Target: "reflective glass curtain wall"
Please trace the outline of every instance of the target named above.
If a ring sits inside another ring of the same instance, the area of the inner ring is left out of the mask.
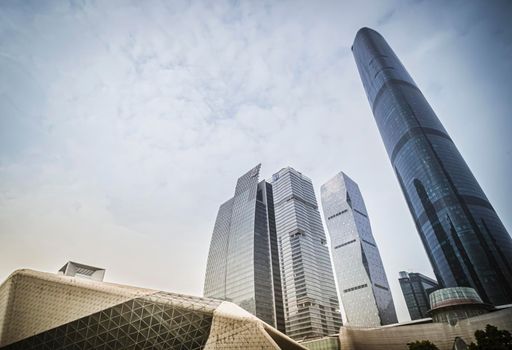
[[[345,174],[341,172],[321,187],[321,198],[324,215],[330,237],[331,251],[334,264],[335,276],[337,280],[340,298],[346,318],[346,326],[375,327],[398,322],[390,289],[378,248],[373,236],[368,216],[362,195],[357,184]]]
[[[287,167],[273,175],[273,190],[275,206],[276,222],[285,310],[286,334],[295,339],[306,339],[338,333],[340,327],[342,323],[327,243],[311,180],[292,168]]]
[[[402,292],[403,293],[411,320],[415,320],[430,317],[426,312],[430,309],[429,294],[438,289],[439,287],[436,281],[419,273],[408,273],[404,271],[401,271],[399,281]]]
[[[204,296],[233,302],[279,330],[284,332],[284,319],[276,232],[272,193],[272,186],[264,181],[258,182],[260,164],[238,179],[234,197],[220,206],[213,232],[209,253],[204,288]]]
[[[364,27],[357,33],[352,49],[363,85],[391,162],[439,284],[444,287],[459,286],[474,287],[485,301],[498,305],[512,302],[512,241],[507,231],[445,129],[423,95],[390,47],[378,32]]]

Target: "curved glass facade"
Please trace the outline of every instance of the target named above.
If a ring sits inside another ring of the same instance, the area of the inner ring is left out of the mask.
[[[504,226],[448,134],[421,92],[395,54],[380,34],[368,28],[363,28],[357,34],[352,49],[366,93],[385,146],[437,279],[442,287],[466,286],[475,288],[484,301],[499,305],[512,302],[512,241]]]
[[[446,288],[437,290],[430,294],[430,300],[431,308],[434,309],[453,305],[458,304],[483,304],[482,300],[478,294],[473,288],[465,287],[454,287],[450,288]]]
[[[478,294],[473,288],[465,287],[453,287],[451,288],[446,288],[435,291],[430,295],[430,301],[432,308],[429,312],[432,316],[433,322],[440,323],[448,323],[452,325],[456,324],[458,321],[480,315],[488,312],[488,305],[484,304]]]

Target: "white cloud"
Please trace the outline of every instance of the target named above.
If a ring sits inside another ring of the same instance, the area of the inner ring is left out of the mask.
[[[391,169],[362,88],[350,50],[355,31],[364,25],[374,27],[386,36],[431,101],[498,211],[503,214],[510,211],[510,184],[506,176],[510,170],[511,146],[506,137],[511,131],[506,96],[511,97],[507,85],[512,76],[508,58],[511,51],[510,28],[504,18],[475,4],[418,2],[405,5],[394,1],[364,2],[158,2],[113,2],[0,4],[0,145],[0,278],[23,266],[55,271],[68,258],[106,267],[112,281],[196,294],[201,293],[208,246],[218,205],[231,196],[237,176],[261,161],[266,178],[283,166],[292,165],[312,178],[316,187],[342,169],[358,182],[363,193],[402,320],[407,314],[397,282],[397,271],[404,269],[430,273],[430,267]],[[474,139],[482,129],[490,140],[485,151]],[[478,90],[478,84],[489,84],[490,92]],[[476,54],[483,40],[488,51]],[[501,216],[510,229],[510,217]],[[492,67],[503,68],[500,76]],[[486,82],[485,73],[494,78]],[[474,13],[482,13],[477,22]]]

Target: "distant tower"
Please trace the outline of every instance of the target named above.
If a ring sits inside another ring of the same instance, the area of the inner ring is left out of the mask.
[[[398,322],[392,297],[380,255],[372,233],[367,211],[361,194],[357,184],[345,174],[341,172],[322,186],[321,191],[322,205],[331,243],[331,249],[341,302],[347,319],[347,326],[374,327]]]
[[[429,297],[431,293],[439,288],[437,281],[434,280],[420,273],[416,273],[401,271],[399,274],[399,281],[409,313],[411,320],[415,320],[429,317],[428,313],[427,313],[430,308]]]
[[[260,164],[239,178],[236,187],[234,197],[220,206],[212,236],[209,253],[204,288],[204,296],[233,302],[279,330],[284,331],[284,320],[281,284],[272,192],[272,187],[268,182],[258,180]]]
[[[286,334],[295,339],[301,340],[338,333],[342,324],[340,315],[339,306],[326,239],[311,180],[292,168],[288,167],[281,170],[273,176],[272,186],[274,195],[277,233],[279,244],[281,264],[281,272],[285,305]]]
[[[498,305],[512,303],[512,240],[510,236],[447,132],[421,92],[393,51],[380,34],[368,28],[358,30],[352,49],[364,88],[391,162],[439,284],[443,287],[467,286],[475,289],[484,301]],[[481,139],[474,141],[484,144],[486,139],[483,134]]]

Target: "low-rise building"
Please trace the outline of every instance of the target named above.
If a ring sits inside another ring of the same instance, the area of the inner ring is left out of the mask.
[[[440,289],[430,294],[430,299],[431,309],[427,312],[431,315],[433,322],[440,323],[438,322],[447,323],[454,325],[460,320],[461,320],[484,314],[493,309],[491,305],[483,303],[482,299],[474,289],[469,287],[452,287]]]
[[[341,349],[346,350],[371,350],[408,349],[407,343],[413,342],[417,340],[429,340],[435,344],[440,350],[452,350],[456,341],[468,344],[476,341],[474,336],[475,330],[483,330],[489,324],[505,330],[512,331],[512,304],[495,309],[490,312],[469,318],[459,320],[454,324],[439,322],[432,322],[432,318],[427,318],[419,320],[374,328],[342,327],[340,331],[340,339]]]
[[[130,348],[145,349],[282,349],[299,350],[305,348],[266,323],[231,302],[103,282],[96,280],[30,270],[17,270],[0,287],[0,347],[5,350],[26,349],[50,349],[54,350],[81,349],[126,349]]]
[[[333,336],[329,336],[303,342],[300,343],[305,347],[310,350],[340,350],[340,344],[338,335],[331,335]]]

